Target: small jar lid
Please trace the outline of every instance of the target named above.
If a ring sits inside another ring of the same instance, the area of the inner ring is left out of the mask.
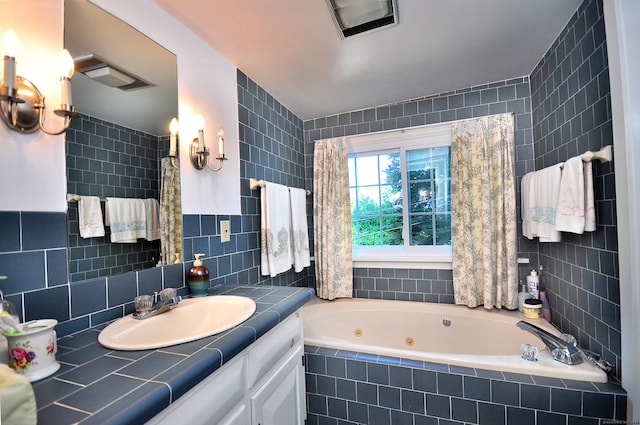
[[[524,300],[524,304],[529,308],[542,308],[542,301],[538,299],[534,299],[532,298],[533,299],[528,299]]]

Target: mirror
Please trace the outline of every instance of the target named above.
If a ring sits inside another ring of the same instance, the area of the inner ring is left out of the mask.
[[[64,43],[76,62],[76,71],[72,79],[73,103],[81,118],[73,121],[66,135],[67,194],[100,196],[103,218],[105,211],[105,197],[159,199],[162,175],[162,158],[167,156],[169,148],[169,121],[178,115],[177,64],[175,55],[125,23],[86,0],[65,0],[65,16]],[[105,225],[105,236],[86,238],[80,236],[78,218],[78,203],[71,199],[68,204],[68,239],[69,281],[73,282],[102,276],[109,276],[155,266],[161,258],[160,240],[136,239],[135,243],[111,243],[111,228]]]

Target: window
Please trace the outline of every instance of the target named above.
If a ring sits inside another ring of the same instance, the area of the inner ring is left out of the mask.
[[[421,262],[450,262],[451,247],[450,154],[449,127],[440,125],[430,127],[350,138],[349,177],[352,219],[352,238],[354,261],[363,261]]]

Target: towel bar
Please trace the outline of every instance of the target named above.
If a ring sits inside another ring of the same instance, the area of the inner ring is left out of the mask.
[[[250,189],[253,190],[257,189],[261,187],[264,187],[266,182],[263,180],[258,180],[254,178],[249,178],[250,184]],[[306,190],[306,196],[310,196],[312,192],[310,190]]]

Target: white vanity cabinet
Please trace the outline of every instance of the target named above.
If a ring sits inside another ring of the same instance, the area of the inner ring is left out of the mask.
[[[303,355],[302,313],[298,310],[255,342],[152,419],[148,424],[175,424],[179,423],[223,425],[303,425],[306,417],[305,389]]]

